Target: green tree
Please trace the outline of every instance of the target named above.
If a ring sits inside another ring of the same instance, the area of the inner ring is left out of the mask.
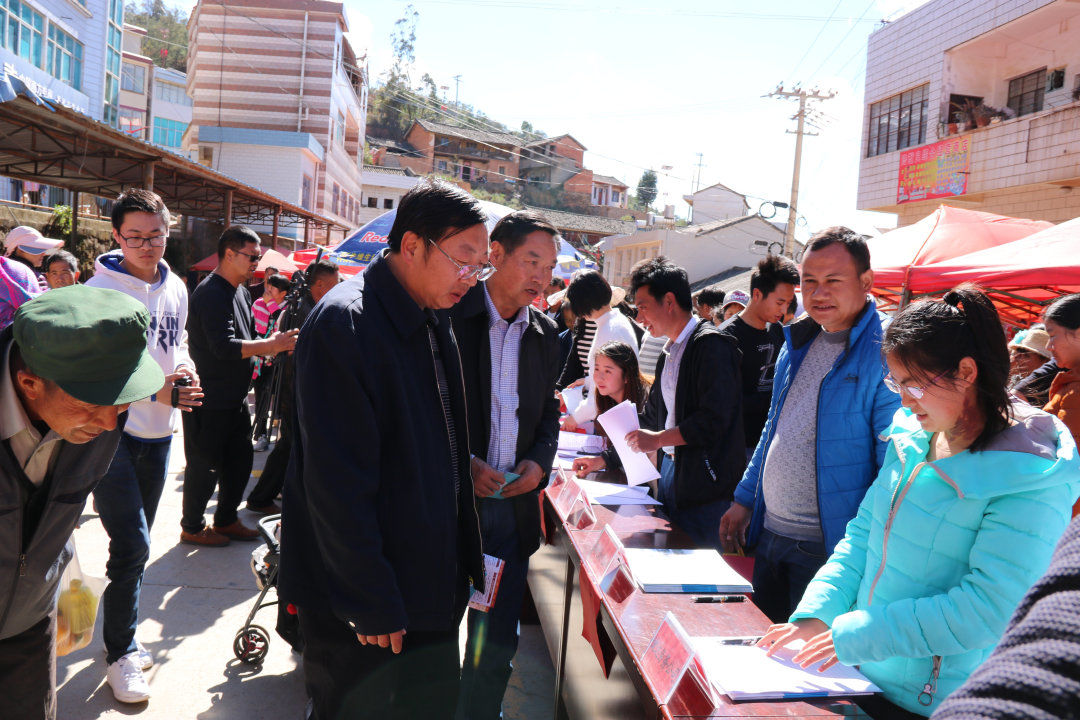
[[[657,197],[657,175],[654,170],[649,169],[644,171],[638,183],[634,200],[634,204],[637,209],[648,210]]]
[[[147,29],[147,34],[142,41],[142,53],[152,59],[156,65],[186,72],[187,62],[187,16],[178,8],[169,6],[162,0],[142,0],[141,4],[129,3],[125,10],[125,22]]]

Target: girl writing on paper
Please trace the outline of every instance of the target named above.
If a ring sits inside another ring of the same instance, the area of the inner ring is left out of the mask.
[[[887,433],[891,442],[883,466],[829,560],[813,578],[789,623],[771,627],[759,644],[773,653],[793,640],[806,641],[794,660],[807,667],[820,662],[823,669],[837,662],[857,667],[884,692],[863,706],[875,719],[927,716],[989,656],[1024,593],[1046,568],[1054,547],[1069,520],[1072,504],[1080,490],[1080,469],[1075,442],[1061,421],[1008,396],[1009,357],[999,317],[991,301],[974,286],[959,286],[939,301],[918,302],[899,313],[886,331],[882,347],[889,372],[884,382],[901,396],[902,405]]]
[[[594,358],[592,375],[595,388],[597,416],[627,400],[633,403],[640,412],[648,394],[649,381],[640,373],[636,352],[625,342],[613,341],[605,344],[598,349]],[[622,466],[616,451],[610,447],[600,455],[580,457],[574,460],[573,469],[578,477],[584,477],[590,473],[605,469],[616,470]],[[600,436],[607,437],[598,422],[596,431]]]

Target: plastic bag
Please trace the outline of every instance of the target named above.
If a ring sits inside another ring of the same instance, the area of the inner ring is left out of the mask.
[[[106,579],[85,574],[81,568],[75,548],[72,541],[72,556],[61,577],[60,592],[57,602],[57,656],[62,656],[89,645],[93,638],[93,632],[100,599],[107,583]]]

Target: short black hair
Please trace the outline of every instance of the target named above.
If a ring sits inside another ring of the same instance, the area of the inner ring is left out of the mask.
[[[679,307],[688,312],[692,310],[692,303],[690,285],[686,271],[663,256],[659,256],[640,261],[631,268],[629,295],[636,298],[637,291],[644,286],[658,302],[668,293],[672,293]]]
[[[339,266],[331,260],[325,258],[321,258],[316,262],[311,264],[308,269],[308,282],[315,282],[322,277],[337,274],[339,271]]]
[[[573,277],[566,291],[566,299],[575,315],[582,318],[589,314],[608,306],[612,297],[612,290],[606,279],[597,270],[587,270],[578,273]]]
[[[170,214],[161,197],[152,191],[140,188],[132,188],[121,193],[116,201],[111,214],[111,220],[113,228],[119,231],[127,214],[131,212],[145,212],[159,216],[164,222],[167,227],[171,220]]]
[[[238,252],[243,249],[246,245],[251,243],[260,244],[261,241],[257,233],[247,226],[239,225],[234,225],[226,229],[219,238],[218,245],[218,256],[219,260],[224,259],[227,250],[232,250]]]
[[[74,255],[67,251],[62,249],[54,249],[45,255],[42,260],[41,269],[43,273],[48,273],[52,265],[57,262],[65,262],[73,272],[78,272],[78,262]]]
[[[486,222],[488,217],[479,201],[467,192],[456,186],[438,179],[425,179],[404,195],[399,203],[393,225],[386,241],[392,253],[400,252],[402,239],[405,233],[410,231],[436,243],[460,231]]]
[[[1059,297],[1044,311],[1043,318],[1068,330],[1075,330],[1080,329],[1080,293]]]
[[[698,291],[697,296],[697,303],[711,307],[721,306],[727,294],[723,290],[718,284],[713,284]]]
[[[553,225],[537,212],[529,210],[518,210],[506,215],[497,222],[490,235],[490,240],[501,244],[508,255],[517,250],[524,242],[526,236],[537,231],[542,231],[550,234],[557,250],[558,246],[558,231]]]
[[[553,276],[548,286],[558,287],[560,289],[566,289],[566,283],[564,279],[557,276]]]
[[[287,292],[289,290],[290,284],[289,280],[284,276],[280,274],[274,274],[267,277],[265,281],[267,285],[274,287],[276,289]]]
[[[801,280],[798,269],[794,262],[784,256],[769,254],[756,265],[751,274],[750,287],[752,296],[753,290],[759,290],[763,298],[772,293],[779,284],[790,284],[797,287]]]
[[[841,244],[854,259],[859,276],[871,269],[870,253],[864,237],[849,228],[842,226],[833,226],[820,231],[811,237],[804,254],[820,250],[834,244]]]

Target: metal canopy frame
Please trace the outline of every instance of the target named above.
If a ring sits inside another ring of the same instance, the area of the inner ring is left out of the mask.
[[[117,197],[124,189],[135,187],[154,189],[174,213],[196,217],[228,225],[239,223],[274,223],[275,232],[281,226],[305,226],[308,231],[328,233],[333,229],[349,230],[344,225],[243,183],[160,147],[135,138],[65,107],[39,102],[21,93],[0,103],[0,175],[26,181],[31,181],[104,197]],[[309,233],[304,231],[305,245]]]

